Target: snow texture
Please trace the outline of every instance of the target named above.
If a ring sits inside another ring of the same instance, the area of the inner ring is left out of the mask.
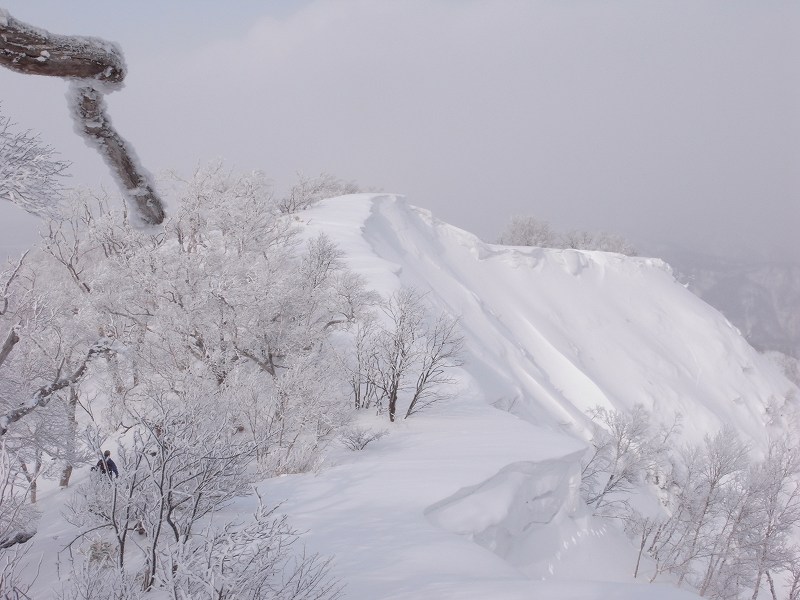
[[[637,552],[615,526],[589,516],[578,500],[580,461],[588,422],[585,411],[594,406],[625,410],[640,402],[652,411],[654,419],[670,423],[678,410],[685,419],[684,437],[695,442],[727,422],[759,449],[781,413],[767,407],[781,404],[794,387],[719,314],[675,281],[668,266],[660,260],[584,251],[507,247],[487,244],[392,195],[361,194],[327,200],[296,217],[309,239],[324,231],[343,250],[348,266],[365,277],[370,287],[387,296],[404,284],[418,287],[433,306],[459,317],[466,337],[467,361],[458,372],[458,397],[392,426],[389,434],[360,451],[334,450],[319,473],[286,476],[264,481],[259,490],[266,502],[277,503],[303,535],[310,551],[336,555],[334,572],[347,583],[345,598],[397,600],[448,599],[689,599],[697,596],[669,584],[648,585],[632,576]],[[45,552],[44,565],[54,565],[54,553],[70,539],[65,525],[56,515],[66,492],[50,492],[42,500],[46,515],[35,548]],[[243,497],[227,509],[231,514],[251,514],[256,500]],[[359,426],[385,429],[385,416],[361,415]],[[42,576],[40,591],[55,583]]]
[[[576,492],[582,447],[577,440],[587,427],[586,409],[599,405],[621,411],[643,402],[659,421],[670,423],[678,411],[685,417],[684,437],[695,442],[727,423],[760,448],[770,423],[769,403],[783,401],[793,385],[746,343],[724,317],[678,284],[664,261],[596,252],[505,247],[487,244],[393,195],[357,195],[328,200],[302,215],[309,237],[323,230],[344,249],[349,265],[386,296],[406,283],[420,288],[434,306],[459,316],[467,338],[468,360],[460,375],[461,389],[457,401],[405,422],[357,457],[331,457],[338,464],[315,478],[291,477],[265,485],[265,492],[286,502],[284,509],[309,530],[308,541],[314,550],[333,553],[352,598],[691,598],[692,593],[669,586],[646,586],[631,578],[636,553],[620,531],[583,513]]]

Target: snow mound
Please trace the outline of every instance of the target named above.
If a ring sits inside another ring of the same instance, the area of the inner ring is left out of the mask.
[[[511,555],[521,539],[528,538],[549,526],[557,526],[559,522],[575,513],[579,505],[578,491],[580,484],[579,454],[554,460],[538,462],[519,462],[506,466],[497,474],[480,484],[462,489],[454,495],[435,504],[426,511],[428,518],[437,525],[454,533],[470,536],[475,542],[506,559]]]

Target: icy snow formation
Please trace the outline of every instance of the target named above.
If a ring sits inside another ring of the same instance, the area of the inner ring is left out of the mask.
[[[579,499],[577,493],[580,477],[579,462],[580,456],[573,455],[560,459],[536,462],[519,462],[506,466],[497,474],[480,484],[462,489],[452,496],[429,507],[426,513],[429,519],[441,527],[458,534],[472,536],[476,542],[505,558],[514,555],[514,546],[540,529],[556,524],[565,516],[569,517],[577,511]]]

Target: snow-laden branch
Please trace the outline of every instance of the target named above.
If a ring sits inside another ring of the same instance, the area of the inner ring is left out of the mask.
[[[58,35],[22,22],[14,18],[6,11],[0,11],[0,63],[10,69],[20,73],[72,78],[88,79],[115,84],[122,83],[126,73],[126,68],[122,52],[117,45],[101,39],[91,37]]]
[[[27,400],[14,409],[0,416],[0,437],[6,434],[10,425],[24,417],[38,407],[47,405],[55,393],[80,381],[85,374],[91,361],[99,355],[106,355],[111,351],[112,341],[108,339],[102,339],[89,348],[86,356],[79,366],[69,375],[65,377],[58,376],[51,384],[41,387]]]
[[[71,85],[68,97],[72,114],[75,120],[76,129],[103,157],[112,170],[118,183],[127,193],[128,199],[132,201],[145,224],[152,225],[161,223],[164,219],[165,215],[162,203],[150,182],[150,176],[140,164],[133,150],[114,128],[105,110],[105,102],[102,92],[89,83],[78,81]]]
[[[4,284],[2,298],[0,298],[0,303],[2,303],[2,307],[0,309],[0,315],[3,315],[8,309],[10,295],[9,291],[10,287],[19,273],[29,251],[25,251],[21,256],[17,264],[13,269],[10,274],[6,274],[7,272],[0,274],[0,277],[6,277],[6,280]]]
[[[55,150],[42,142],[38,135],[30,131],[15,131],[15,123],[0,113],[0,198],[13,202],[31,214],[47,217],[57,214],[64,190],[61,180],[65,175],[70,163],[58,159]]]
[[[118,46],[104,40],[90,37],[57,35],[19,21],[0,8],[0,64],[18,73],[62,77],[73,81],[69,95],[77,130],[104,158],[129,199],[135,206],[142,221],[147,225],[160,224],[165,216],[162,202],[151,184],[149,175],[139,164],[132,149],[116,131],[105,111],[103,94],[119,88],[124,80],[126,68],[122,52]]]

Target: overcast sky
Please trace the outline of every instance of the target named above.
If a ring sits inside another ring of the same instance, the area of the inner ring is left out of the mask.
[[[314,174],[322,171],[402,195],[446,221],[493,241],[512,214],[534,214],[561,229],[603,229],[623,233],[646,252],[663,242],[730,253],[742,249],[800,261],[800,3],[795,0],[518,0],[395,0],[220,1],[0,0],[0,5],[17,18],[58,33],[95,35],[120,43],[130,68],[124,89],[109,96],[110,113],[119,131],[133,143],[144,165],[152,172],[171,167],[186,172],[200,162],[222,156],[232,168],[265,170],[280,189],[290,184],[296,171]],[[62,80],[24,76],[0,69],[0,96],[4,113],[26,129],[35,129],[72,164],[73,182],[113,188],[102,161],[71,130]],[[6,202],[0,208],[0,247],[13,246],[32,234],[35,223]]]

